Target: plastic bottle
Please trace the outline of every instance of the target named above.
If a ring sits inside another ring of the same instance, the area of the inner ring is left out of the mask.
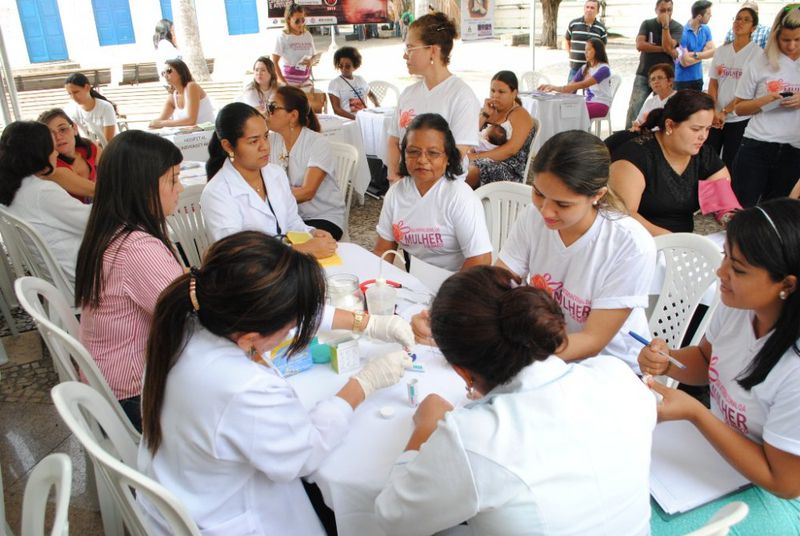
[[[386,283],[385,278],[378,277],[374,285],[367,289],[366,294],[368,312],[372,315],[390,315],[394,314],[397,291],[394,287]]]

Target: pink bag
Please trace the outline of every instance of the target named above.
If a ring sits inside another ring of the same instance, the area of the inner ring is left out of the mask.
[[[725,179],[713,180],[698,181],[699,190],[698,194],[700,207],[703,215],[714,213],[718,221],[725,214],[742,208],[735,195],[732,189],[730,180]]]

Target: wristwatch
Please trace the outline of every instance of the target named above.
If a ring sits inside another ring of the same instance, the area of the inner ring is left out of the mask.
[[[362,312],[353,312],[353,326],[352,331],[357,332],[363,332],[366,327],[366,323],[365,320],[366,314]]]
[[[697,52],[694,52],[693,51],[692,56],[694,59],[698,59],[698,55]]]

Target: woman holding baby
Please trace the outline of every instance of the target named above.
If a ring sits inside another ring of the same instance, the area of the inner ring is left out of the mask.
[[[521,104],[518,98],[518,79],[512,71],[500,71],[492,77],[489,98],[485,100],[479,119],[479,127],[481,138],[479,147],[467,154],[470,163],[466,181],[474,188],[495,181],[504,181],[525,182],[524,173],[532,140],[537,129],[535,121]]]

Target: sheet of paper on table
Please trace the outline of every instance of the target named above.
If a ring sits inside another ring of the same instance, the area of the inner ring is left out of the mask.
[[[650,476],[650,494],[667,514],[685,512],[750,485],[749,481],[724,460],[699,431],[689,421],[671,421],[659,423],[654,430]]]
[[[305,243],[312,238],[311,234],[304,232],[288,231],[286,234],[287,239],[294,245]],[[318,259],[319,264],[324,268],[327,267],[338,266],[342,264],[343,262],[341,258],[337,253],[324,259]]]

